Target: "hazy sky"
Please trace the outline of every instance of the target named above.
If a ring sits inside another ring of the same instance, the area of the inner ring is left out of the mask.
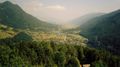
[[[50,20],[54,21],[58,21],[60,23],[69,21],[73,19],[81,16],[86,14],[99,12],[110,12],[115,10],[120,9],[120,0],[8,0],[19,5],[28,13],[31,14],[36,17],[40,19],[46,19],[52,21]],[[1,2],[6,0],[0,0]]]

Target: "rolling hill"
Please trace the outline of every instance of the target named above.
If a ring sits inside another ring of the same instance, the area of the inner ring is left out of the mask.
[[[16,4],[14,4],[8,1],[1,3],[0,4],[0,20],[1,24],[2,24],[12,27],[16,29],[23,29],[38,30],[48,30],[46,31],[51,30],[52,30],[56,28],[56,25],[51,24],[38,19],[35,17],[34,17],[31,15],[27,13]]]

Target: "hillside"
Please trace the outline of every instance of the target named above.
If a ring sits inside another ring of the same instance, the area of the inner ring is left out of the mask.
[[[20,7],[16,4],[12,4],[11,2],[7,1],[6,2],[0,3],[0,22],[5,25],[15,28],[20,29],[24,29],[39,30],[44,30],[42,31],[47,30],[47,31],[50,30],[54,30],[52,29],[57,28],[56,25],[51,24],[40,20],[27,13],[23,10],[20,8],[22,7]]]
[[[120,29],[119,31],[120,27],[120,10],[119,10],[112,12],[102,16],[98,17],[95,18],[91,20],[87,23],[84,24],[80,26],[81,31],[80,34],[88,38],[90,39],[88,40],[93,40],[98,42],[94,44],[95,47],[98,46],[96,47],[101,46],[103,49],[103,47],[107,49],[112,51],[113,52],[118,53],[116,54],[120,54],[119,50],[120,48],[120,43],[119,45],[120,36],[119,38],[120,34]]]
[[[90,13],[92,14],[87,14],[77,18],[78,19],[75,19],[69,22],[71,22],[71,24],[79,26],[83,24],[88,22],[90,20],[97,17],[104,15],[106,13]]]

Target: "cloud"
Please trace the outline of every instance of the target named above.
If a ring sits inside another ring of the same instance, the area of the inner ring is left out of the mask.
[[[49,5],[51,6],[47,6],[46,8],[54,10],[63,10],[67,9],[63,6],[59,5]]]
[[[59,11],[63,11],[67,9],[63,6],[61,5],[47,5],[43,3],[42,3],[38,0],[36,0],[34,1],[26,2],[28,3],[24,4],[25,11],[26,10],[30,12],[39,12],[44,10],[47,11],[57,11],[55,10]]]
[[[44,4],[38,1],[30,1],[32,2],[28,2],[25,6],[30,7],[40,7],[44,5]]]
[[[24,3],[20,4],[25,11],[30,14],[40,19],[46,20],[44,19],[51,20],[52,19],[53,21],[53,17],[55,21],[57,20],[61,21],[56,17],[57,15],[60,19],[61,17],[64,13],[64,12],[68,11],[65,9],[67,8],[59,4],[51,4],[53,5],[45,3],[38,0],[31,0],[33,1],[22,2]],[[63,17],[62,16],[62,18],[63,18]]]
[[[33,12],[39,11],[44,5],[44,4],[37,0],[33,1],[30,1],[24,4],[23,3],[23,8],[27,11],[32,13]]]

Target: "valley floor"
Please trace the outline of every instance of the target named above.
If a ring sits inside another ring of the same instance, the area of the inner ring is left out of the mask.
[[[79,45],[86,46],[85,42],[87,42],[87,39],[77,34],[72,34],[68,33],[70,34],[66,33],[62,33],[58,32],[60,33],[56,32],[58,33],[52,32],[48,33],[42,32],[37,33],[39,32],[34,32],[30,33],[32,37],[33,37],[35,41],[54,41],[52,42],[57,43],[61,44],[59,43],[73,45],[74,44]]]

